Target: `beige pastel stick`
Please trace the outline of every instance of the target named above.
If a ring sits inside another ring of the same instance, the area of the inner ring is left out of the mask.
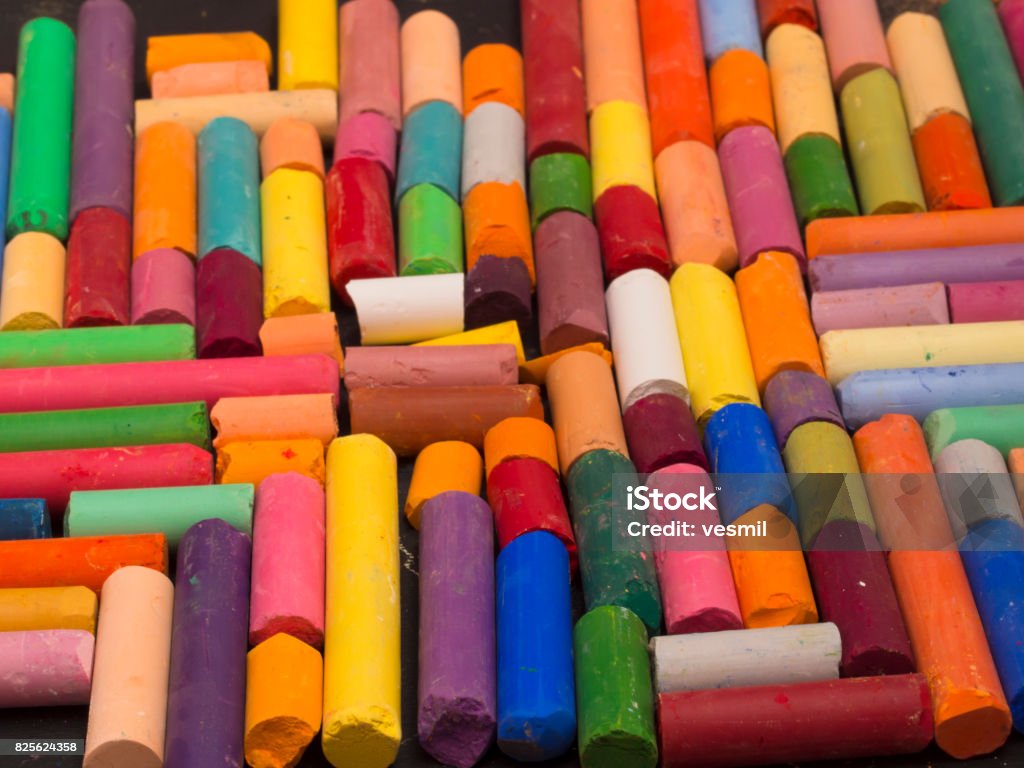
[[[325,447],[337,436],[338,429],[335,398],[332,393],[319,394],[235,397],[221,398],[210,411],[210,418],[218,434],[212,443],[216,449],[232,442],[311,439],[320,440]]]
[[[458,28],[452,19],[437,10],[424,10],[410,16],[402,25],[400,34],[402,106],[403,117],[427,102],[436,100],[448,102],[462,114],[462,78],[460,37]]]
[[[892,69],[878,6],[877,0],[817,0],[816,6],[828,57],[834,89],[838,93],[847,82],[857,76],[876,68]]]
[[[48,234],[37,232],[26,232],[13,237],[4,250],[2,289],[0,293],[0,330],[44,330],[61,328],[63,321],[63,301],[65,270],[65,250],[60,241]]]
[[[584,64],[588,113],[605,102],[628,101],[646,110],[647,106],[637,6],[635,0],[582,0],[581,8],[584,50]]]
[[[887,42],[902,95],[911,131],[915,131],[936,115],[950,111],[970,120],[970,115],[940,21],[932,15],[909,12],[900,15],[891,24],[887,33]]]
[[[102,591],[83,768],[163,768],[165,726],[173,601],[173,586],[168,577],[158,571],[138,566],[127,566],[116,571],[105,581]]]
[[[771,77],[778,135],[783,154],[796,139],[809,134],[827,135],[842,145],[825,47],[821,37],[802,26],[788,23],[777,26],[769,36],[766,45],[766,53]]]
[[[257,60],[185,64],[168,70],[154,73],[151,85],[151,98],[158,99],[264,92],[269,91],[269,77],[265,64]]]

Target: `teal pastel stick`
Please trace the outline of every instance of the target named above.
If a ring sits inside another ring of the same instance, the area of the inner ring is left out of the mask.
[[[199,259],[218,248],[228,248],[244,255],[257,264],[261,265],[261,241],[259,148],[257,138],[247,124],[235,118],[223,117],[210,121],[198,136],[198,185]]]
[[[419,107],[406,117],[403,124],[395,193],[396,203],[411,188],[421,184],[431,184],[440,188],[456,201],[460,199],[463,123],[462,114],[446,101],[431,101]]]

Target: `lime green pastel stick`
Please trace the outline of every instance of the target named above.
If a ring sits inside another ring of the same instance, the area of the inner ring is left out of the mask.
[[[23,232],[44,232],[65,242],[69,228],[69,197],[75,57],[76,43],[74,33],[65,23],[41,16],[28,22],[22,27],[19,38],[9,197],[6,226],[7,237],[11,238]]]
[[[188,529],[197,522],[214,518],[223,520],[236,529],[251,536],[255,487],[251,484],[219,485],[72,492],[64,520],[64,536],[97,536],[154,533],[164,533],[170,547],[175,547]]]
[[[48,331],[12,331],[0,333],[0,369],[159,361],[195,359],[196,355],[194,329],[189,324],[174,325],[141,325],[137,326],[80,328]]]
[[[34,451],[190,443],[206,450],[210,450],[210,428],[205,401],[177,404],[134,406],[73,410],[0,414],[0,453]]]

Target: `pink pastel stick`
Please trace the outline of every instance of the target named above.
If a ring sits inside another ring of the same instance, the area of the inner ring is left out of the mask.
[[[183,324],[195,325],[195,271],[191,258],[176,249],[157,249],[143,254],[133,262],[131,274],[131,316],[133,325],[150,324]]]
[[[397,146],[397,134],[391,122],[384,116],[375,112],[363,112],[347,118],[339,122],[334,149],[333,163],[351,157],[359,157],[375,161],[384,169],[390,180],[394,181]]]
[[[1004,281],[955,284],[948,285],[949,308],[952,323],[973,323],[1024,320],[1024,281]]]
[[[0,632],[0,708],[85,705],[89,703],[94,645],[94,636],[86,630],[36,630],[26,631]]]
[[[650,524],[663,524],[671,520],[693,524],[698,535],[688,539],[655,538],[655,559],[661,592],[666,629],[669,634],[680,634],[740,629],[743,625],[724,536],[704,536],[702,525],[714,526],[721,523],[717,510],[708,508],[703,510],[683,510],[647,513]],[[697,492],[702,485],[709,493],[714,491],[714,483],[703,469],[691,464],[675,464],[651,474],[646,482],[650,488],[678,494]]]
[[[1006,36],[1022,79],[1024,79],[1024,0],[1002,0],[998,7],[999,13]]]
[[[323,645],[325,590],[325,493],[317,481],[295,472],[269,475],[259,486],[256,495],[254,519],[249,637],[250,644],[255,646],[277,633],[286,633],[317,648]]]
[[[847,82],[861,74],[877,68],[893,69],[876,0],[818,0],[817,9],[827,53],[834,88],[837,94]]]
[[[945,286],[941,283],[922,284],[814,293],[811,304],[814,328],[818,335],[835,330],[945,324],[950,323]]]

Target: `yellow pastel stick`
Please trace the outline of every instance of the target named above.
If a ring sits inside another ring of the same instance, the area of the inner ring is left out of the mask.
[[[261,203],[263,250],[264,318],[330,312],[330,291],[328,275],[324,189],[322,180],[314,173],[282,167],[269,175],[261,184]]]
[[[324,456],[324,446],[320,439],[308,439],[229,442],[217,448],[216,481],[221,484],[231,484],[250,483],[257,486],[269,475],[287,472],[297,472],[318,481],[322,485],[325,477]]]
[[[0,589],[0,632],[47,630],[84,630],[95,634],[98,602],[94,591],[83,586],[68,587]]]
[[[339,67],[338,0],[278,0],[278,89],[285,90],[320,88],[337,90]]]
[[[501,323],[417,343],[411,346],[453,346],[511,344],[516,348],[517,360],[521,366],[525,361],[525,353],[517,321],[507,321]]]
[[[639,187],[657,200],[649,123],[645,108],[631,102],[623,101],[611,101],[597,106],[591,114],[590,123],[593,199],[597,200],[605,190],[613,186],[628,185]]]
[[[759,394],[749,352],[735,285],[728,275],[711,265],[689,262],[677,269],[670,282],[672,301],[694,416],[702,426],[718,409],[735,402],[747,402],[760,406]]]
[[[394,762],[401,739],[401,690],[397,464],[394,452],[381,440],[371,435],[360,434],[334,439],[327,453],[326,540],[327,549],[324,702],[322,745],[327,761],[337,767],[386,768]]]

